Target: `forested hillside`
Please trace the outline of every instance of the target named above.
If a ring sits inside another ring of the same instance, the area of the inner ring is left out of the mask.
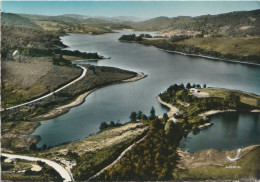
[[[253,11],[247,11],[233,12],[224,14],[216,15],[207,15],[196,17],[191,17],[183,16],[171,18],[165,17],[159,17],[145,21],[136,23],[132,23],[131,26],[135,29],[139,30],[154,31],[170,31],[178,29],[185,30],[195,31],[199,31],[204,34],[209,33],[218,33],[220,34],[225,33],[229,35],[260,35],[260,10],[255,10]]]

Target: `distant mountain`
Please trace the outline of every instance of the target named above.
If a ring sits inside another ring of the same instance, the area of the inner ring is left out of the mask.
[[[139,30],[152,31],[170,31],[178,29],[184,30],[199,31],[206,33],[219,33],[224,31],[228,34],[242,34],[240,33],[249,34],[255,34],[260,35],[260,9],[256,10],[250,11],[241,11],[222,14],[216,15],[207,15],[195,17],[182,16],[178,17],[171,18],[165,17],[159,17],[144,21],[135,23],[131,23],[127,24],[135,29]]]
[[[62,16],[63,15],[59,16],[48,16],[40,15],[24,14],[18,14],[21,16],[32,20],[45,21],[51,21],[58,22],[65,25],[71,26],[75,26],[80,25],[82,20],[78,18]]]
[[[104,20],[116,23],[127,22],[139,22],[147,20],[148,18],[137,17],[133,16],[120,16],[112,17],[96,16],[88,16],[84,15],[70,14],[63,14],[65,15],[61,15],[61,16],[73,18],[85,20],[88,19],[97,19]]]
[[[137,17],[129,16],[107,17],[93,17],[82,15],[72,14],[68,14],[57,16],[27,15],[29,14],[18,14],[2,13],[2,24],[7,25],[14,25],[27,26],[38,27],[32,20],[45,21],[52,21],[72,27],[82,26],[87,27],[101,28],[116,29],[131,28],[136,30],[147,31],[157,31],[161,32],[182,31],[192,31],[199,32],[203,34],[220,35],[245,36],[248,35],[260,35],[260,9],[256,10],[250,11],[241,11],[222,14],[216,15],[207,15],[195,17],[183,16],[176,17],[172,18],[164,17],[159,17],[147,20]]]
[[[1,16],[1,23],[2,25],[13,26],[21,26],[26,27],[41,28],[37,25],[31,20],[29,18],[23,17],[17,14],[7,13],[3,13],[2,11]]]
[[[131,16],[118,16],[116,17],[97,17],[95,18],[103,19],[108,21],[115,22],[115,23],[118,22],[139,22],[147,20],[148,18],[137,17]]]
[[[87,19],[92,17],[90,16],[81,15],[75,14],[63,14],[65,15],[61,15],[61,16],[73,18],[80,19]]]
[[[24,14],[20,14],[20,16],[31,19],[32,20],[45,21],[49,21],[58,22],[65,25],[72,26],[81,26],[81,25],[89,27],[104,28],[119,29],[126,28],[130,28],[129,26],[124,24],[120,22],[114,22],[110,20],[106,20],[106,19],[104,16],[103,18],[93,17],[81,15],[72,14],[68,14],[56,16],[48,16],[36,15]]]

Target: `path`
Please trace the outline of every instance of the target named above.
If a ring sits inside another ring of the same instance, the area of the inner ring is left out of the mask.
[[[53,95],[54,94],[62,90],[75,83],[82,79],[82,78],[86,76],[87,70],[85,67],[78,65],[76,65],[83,69],[83,71],[80,77],[77,78],[69,83],[54,91],[48,94],[36,99],[30,101],[25,103],[14,106],[7,108],[5,108],[5,110],[15,109],[16,108],[30,104],[38,101]],[[4,109],[1,109],[2,112]]]
[[[89,178],[88,181],[89,181],[99,176],[110,168],[118,162],[126,153],[127,152],[131,150],[135,145],[145,140],[147,136],[146,134],[145,136],[138,141],[131,145],[121,153],[119,157],[112,163],[104,168],[99,172],[95,175]]]
[[[21,159],[31,161],[41,161],[45,163],[55,169],[61,176],[64,180],[62,181],[67,182],[74,181],[73,178],[67,170],[59,164],[53,161],[45,159],[35,157],[31,157],[27,156],[17,155],[11,154],[1,153],[2,156],[7,157],[13,159]]]
[[[238,160],[239,158],[240,160],[240,155],[242,151],[240,148],[237,150],[237,154],[235,158],[232,158],[228,156],[227,159],[232,162],[234,162]]]
[[[174,121],[172,122],[177,122],[177,120],[174,116],[175,114],[179,114],[180,112],[178,108],[173,106],[170,104],[163,101],[162,101],[160,97],[157,97],[157,99],[159,102],[160,103],[165,106],[169,108],[170,110],[167,114],[170,120]]]

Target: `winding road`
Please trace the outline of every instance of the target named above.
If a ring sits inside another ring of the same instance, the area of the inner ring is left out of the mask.
[[[54,91],[48,94],[38,98],[25,103],[10,107],[9,108],[1,109],[1,111],[14,109],[20,107],[33,103],[48,97],[62,90],[75,83],[82,79],[82,78],[86,76],[87,70],[85,67],[78,65],[77,66],[83,69],[83,71],[80,77],[77,78],[69,83]]]
[[[45,163],[57,171],[61,176],[64,180],[62,181],[67,182],[74,181],[73,178],[67,170],[59,164],[53,161],[46,159],[39,158],[35,157],[31,157],[27,156],[17,155],[11,154],[1,153],[1,157],[2,156],[12,159],[21,159],[31,161],[41,161]]]
[[[31,161],[40,161],[45,163],[54,169],[60,174],[63,179],[64,182],[68,182],[75,181],[72,174],[59,164],[53,161],[46,159],[34,157],[19,155],[3,153],[0,155],[11,159],[19,159]],[[147,134],[139,140],[133,144],[131,145],[122,152],[118,158],[109,165],[104,168],[99,172],[95,175],[89,178],[88,181],[93,179],[99,176],[114,165],[129,151],[137,144],[145,140],[147,136]]]

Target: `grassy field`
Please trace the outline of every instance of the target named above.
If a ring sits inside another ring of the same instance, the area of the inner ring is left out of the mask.
[[[2,61],[2,107],[8,107],[19,104],[32,99],[60,87],[60,86],[80,76],[81,73],[81,69],[62,66],[56,66],[52,64],[49,57],[44,58],[27,58],[26,62],[6,61]]]
[[[260,56],[260,37],[232,37],[214,38],[211,37],[207,38],[194,38],[183,40],[185,41],[178,42],[178,44],[189,45],[195,46],[208,51],[214,51],[218,52],[222,54],[230,54],[234,55],[241,56],[255,55]]]
[[[197,55],[213,57],[226,60],[235,60],[247,63],[255,63],[260,64],[260,37],[223,37],[219,38],[209,37],[204,38],[192,38],[186,39],[182,41],[172,43],[169,38],[154,40],[150,40],[144,39],[138,43],[150,46],[154,46],[161,49],[180,52]]]
[[[233,94],[235,93],[239,95],[240,97],[240,102],[253,106],[255,106],[260,107],[260,96],[248,93],[241,92],[237,91],[228,90],[224,89],[220,89],[209,88],[205,89],[201,89],[201,91],[209,93],[211,97],[217,97],[224,98],[228,96],[229,94]]]
[[[235,162],[221,166],[207,166],[195,168],[194,169],[182,170],[179,169],[174,172],[174,175],[176,179],[181,180],[222,180],[230,179],[237,180],[243,178],[255,179],[259,179],[260,175],[260,157],[259,159],[260,151],[260,147],[257,147],[257,148],[241,159]],[[235,166],[240,168],[229,168],[229,166]]]
[[[43,29],[47,31],[60,31],[60,33],[83,33],[97,35],[107,33],[111,32],[110,31],[102,28],[93,27],[79,26],[70,26],[54,21],[46,21],[34,20],[34,23]]]
[[[59,28],[68,28],[68,26],[67,25],[52,21],[44,21],[34,20],[33,22],[40,27],[45,30],[50,31],[57,31],[61,29]]]

